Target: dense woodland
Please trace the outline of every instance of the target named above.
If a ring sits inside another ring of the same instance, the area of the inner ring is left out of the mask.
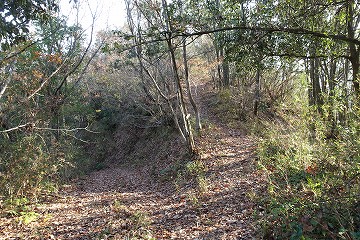
[[[2,0],[0,4],[0,196],[1,217],[13,219],[13,224],[27,225],[40,220],[41,216],[32,206],[47,201],[70,182],[125,160],[130,163],[144,153],[133,147],[140,141],[149,155],[161,150],[170,158],[171,146],[181,146],[176,155],[176,167],[170,169],[154,160],[151,170],[179,190],[178,180],[181,175],[184,181],[195,182],[199,196],[192,196],[193,202],[197,202],[212,187],[207,178],[205,157],[213,153],[203,150],[200,140],[216,129],[211,115],[216,115],[219,123],[229,129],[250,137],[256,146],[252,158],[254,169],[264,177],[266,184],[261,193],[247,195],[257,208],[252,213],[252,223],[256,231],[252,238],[261,239],[360,239],[360,3],[356,0],[155,0],[125,0],[127,25],[123,28],[97,32],[86,30],[78,23],[69,23],[66,17],[59,14],[58,2],[51,0]],[[158,239],[139,231],[132,235],[119,239]],[[123,142],[121,159],[115,155],[117,142]],[[71,2],[78,14],[82,0]],[[158,140],[162,143],[150,148],[145,146]],[[193,239],[192,232],[187,232],[189,239]],[[222,239],[250,239],[238,237]],[[187,169],[189,177],[183,178]]]

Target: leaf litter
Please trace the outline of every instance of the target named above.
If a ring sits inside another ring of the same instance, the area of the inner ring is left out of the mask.
[[[180,175],[167,179],[161,179],[153,172],[157,167],[154,162],[147,161],[142,164],[122,164],[114,163],[107,168],[91,173],[84,178],[75,180],[70,184],[63,187],[57,195],[48,202],[34,208],[39,215],[37,220],[26,225],[17,222],[15,217],[0,217],[0,239],[256,239],[257,228],[253,213],[262,208],[256,204],[256,196],[264,194],[266,186],[265,175],[256,168],[255,147],[254,141],[240,130],[230,128],[220,121],[218,117],[213,113],[209,103],[212,96],[208,90],[199,100],[205,118],[210,122],[212,127],[204,130],[201,135],[196,138],[200,154],[200,160],[204,169],[204,175],[195,179],[189,179]]]

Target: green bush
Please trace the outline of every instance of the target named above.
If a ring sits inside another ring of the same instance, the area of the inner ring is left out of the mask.
[[[51,148],[50,150],[40,135],[33,134],[28,136],[24,136],[14,141],[7,139],[3,139],[0,143],[0,147],[3,151],[0,157],[1,171],[0,179],[1,195],[10,196],[14,196],[37,195],[43,186],[49,186],[48,181],[51,181],[55,176],[59,168],[65,163],[62,159],[58,159],[54,156],[50,156]]]
[[[268,129],[263,133],[258,146],[259,164],[267,174],[269,182],[268,193],[268,198],[264,200],[267,207],[266,215],[261,220],[263,224],[265,235],[271,235],[277,239],[359,239],[360,233],[360,197],[360,118],[359,109],[354,107],[351,113],[347,114],[347,121],[336,125],[336,135],[329,137],[329,129],[335,127],[326,113],[328,106],[324,105],[322,115],[312,109],[307,109],[307,113],[300,117],[288,116],[288,125],[280,124],[267,124]]]

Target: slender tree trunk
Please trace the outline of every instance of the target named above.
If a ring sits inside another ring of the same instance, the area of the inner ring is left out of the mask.
[[[339,110],[339,119],[340,125],[346,126],[347,117],[347,113],[346,115],[347,110],[346,109],[348,108],[350,101],[349,96],[351,95],[348,93],[352,91],[348,89],[349,73],[349,63],[348,59],[345,59],[343,65],[344,76],[344,80],[342,83],[342,88],[344,92],[345,98],[347,104],[346,108],[341,108],[343,109]]]
[[[191,88],[189,80],[189,71],[187,57],[186,41],[186,37],[184,37],[183,40],[183,60],[185,75],[185,80],[186,86],[188,90],[188,97],[191,104],[193,108],[196,118],[196,131],[198,131],[198,133],[201,129],[201,123],[200,112],[196,104],[192,95]]]
[[[184,133],[188,147],[189,152],[194,155],[195,151],[195,142],[193,136],[191,125],[188,112],[185,103],[183,89],[181,84],[180,77],[178,72],[176,59],[175,54],[175,49],[172,43],[172,26],[169,18],[166,0],[162,0],[162,4],[164,11],[164,17],[166,22],[165,27],[168,32],[166,41],[168,46],[168,50],[170,54],[174,76],[175,84],[177,88],[178,99],[179,107],[181,114],[181,118],[183,122],[184,126]]]
[[[335,77],[337,66],[337,61],[333,59],[332,59],[330,63],[330,69],[328,85],[329,83],[329,92],[330,96],[334,96],[335,92],[334,94],[336,82]]]
[[[329,129],[326,134],[328,139],[332,139],[336,137],[337,133],[337,116],[336,111],[334,111],[335,80],[336,68],[336,61],[338,61],[334,59],[330,59],[330,60],[329,64],[328,64],[324,61],[321,66],[322,66],[324,73],[325,78],[327,78],[328,88],[327,90],[324,85],[323,88],[323,93],[327,92],[329,97],[327,103],[329,107],[329,111],[327,119],[329,125],[328,126]],[[327,65],[329,65],[328,69]]]
[[[229,64],[227,60],[223,57],[222,70],[223,68],[223,84],[225,88],[229,88],[230,86],[230,73]]]
[[[217,48],[218,68],[219,77],[220,85],[221,88],[229,88],[230,84],[230,76],[229,71],[230,73],[229,65],[228,61],[226,59],[225,52],[226,52],[223,44],[221,40],[222,36],[218,33],[216,33],[215,36],[215,44]],[[218,28],[223,27],[222,12],[221,14],[222,8],[221,4],[219,0],[216,0],[215,5],[216,3],[216,9],[214,13],[213,11],[213,18],[218,22],[214,25]]]
[[[255,96],[253,112],[256,117],[258,114],[258,109],[260,101],[260,65],[259,67],[258,65],[256,74],[255,91]]]
[[[217,63],[218,79],[219,89],[222,89],[223,87],[223,76],[222,71],[223,53],[223,49],[221,45],[220,47],[219,34],[220,33],[216,33],[214,34],[215,38],[214,42],[216,53],[217,59]],[[220,1],[218,0],[216,0],[216,8],[218,12],[214,13],[213,19],[217,19],[219,14],[220,8]],[[214,23],[214,27],[216,28],[219,27],[219,23]]]
[[[312,88],[312,95],[313,105],[314,103],[317,107],[319,112],[321,112],[322,99],[321,96],[320,76],[319,69],[319,59],[317,58],[315,58],[310,60],[310,77]]]
[[[176,84],[177,88],[180,112],[181,112],[181,117],[184,124],[184,132],[188,146],[189,151],[190,153],[194,153],[195,149],[195,144],[192,132],[191,125],[188,112],[186,106],[184,99],[183,89],[181,85],[180,78],[179,74],[178,73],[177,64],[175,56],[175,51],[172,44],[171,40],[171,36],[170,35],[167,41],[169,52],[170,52],[173,69]]]
[[[221,66],[222,66],[221,61],[222,63],[222,51],[223,50],[219,49],[218,44],[218,40],[215,40],[216,51],[217,61],[217,65],[218,81],[218,88],[221,89],[222,89],[223,85],[223,78]]]
[[[355,49],[357,48],[354,45],[355,50],[350,50],[350,60],[353,72],[352,81],[354,88],[355,93],[357,97],[360,97],[360,76],[359,69],[360,71],[359,55],[360,51]]]
[[[308,98],[309,106],[313,106],[315,102],[314,100],[313,93],[312,81],[313,77],[312,74],[314,73],[311,70],[311,60],[307,59],[305,59],[305,64],[307,79]]]
[[[8,85],[9,85],[12,78],[12,74],[11,73],[13,72],[10,72],[10,73],[4,84],[0,85],[1,89],[0,90],[0,99],[1,99],[5,92],[8,87]]]
[[[306,59],[308,60],[305,60],[306,64],[307,78],[308,78],[307,82],[308,86],[308,97],[309,107],[311,107],[315,105],[315,100],[313,94],[314,90],[313,89],[314,69],[314,59],[309,59],[311,60]],[[310,122],[308,125],[309,133],[308,139],[311,144],[314,140],[315,138],[315,127],[314,123]]]
[[[145,73],[151,81],[158,93],[158,98],[160,97],[164,99],[168,106],[170,110],[175,126],[179,132],[180,136],[186,141],[186,137],[179,122],[178,116],[173,106],[172,99],[165,94],[164,93],[159,86],[154,76],[150,72],[148,68],[144,65],[141,45],[138,43],[142,42],[142,39],[140,23],[141,22],[140,15],[140,11],[137,12],[138,20],[137,31],[136,31],[134,22],[133,17],[131,12],[130,1],[125,1],[126,4],[128,23],[131,33],[135,36],[134,41],[135,45],[139,45],[136,48],[136,56],[138,60],[140,71],[140,77],[145,84]],[[149,97],[153,99],[152,96],[144,84],[144,89],[145,92]],[[162,111],[161,104],[157,104],[161,112]],[[159,101],[154,99],[154,102],[158,103]],[[167,93],[170,94],[170,91]],[[166,85],[165,88],[166,90]]]
[[[359,72],[360,68],[360,59],[359,61],[360,53],[360,47],[355,45],[354,43],[349,43],[350,60],[352,67],[353,74],[352,78],[352,82],[354,87],[355,95],[359,98],[358,101],[360,101],[360,76]],[[346,2],[347,6],[347,26],[348,38],[353,39],[355,39],[355,33],[357,29],[354,26],[354,21],[358,20],[355,20],[354,11],[355,0],[349,0]]]

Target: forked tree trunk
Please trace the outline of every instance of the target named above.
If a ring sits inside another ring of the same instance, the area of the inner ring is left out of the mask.
[[[184,129],[183,130],[186,140],[189,152],[189,153],[194,154],[195,152],[195,142],[193,136],[190,120],[186,106],[184,98],[184,92],[181,84],[180,77],[178,71],[176,59],[175,54],[175,48],[172,43],[172,32],[173,28],[170,21],[168,13],[167,4],[166,0],[162,0],[162,5],[164,12],[164,17],[166,22],[165,27],[168,33],[166,35],[166,40],[168,48],[170,55],[172,66],[174,76],[175,84],[177,88],[178,102],[181,115],[181,119],[184,125]]]
[[[189,80],[189,71],[187,57],[186,41],[186,37],[184,37],[183,40],[183,46],[182,44],[183,50],[183,60],[185,76],[185,80],[186,86],[188,90],[188,97],[191,104],[193,108],[196,118],[196,131],[200,131],[202,127],[201,128],[201,123],[200,112],[197,105],[194,100],[193,96],[192,95],[191,88]]]
[[[181,126],[179,120],[178,115],[173,106],[173,102],[171,97],[167,96],[161,89],[154,76],[150,72],[148,68],[144,65],[142,51],[140,43],[143,41],[141,33],[140,24],[141,21],[140,16],[141,13],[139,11],[137,14],[138,19],[137,20],[138,23],[136,32],[136,28],[131,11],[130,5],[130,1],[125,1],[126,5],[128,22],[129,27],[131,32],[134,37],[133,41],[136,46],[136,56],[138,60],[140,71],[140,76],[143,83],[145,83],[145,75],[148,77],[155,88],[159,96],[164,99],[170,109],[171,115],[174,121],[175,126],[179,132],[180,135],[185,142],[187,138]],[[153,98],[152,97],[148,89],[145,85],[143,87],[146,94],[149,94],[149,97]],[[158,107],[161,108],[161,104],[158,104]],[[155,102],[159,102],[157,101],[154,99]]]
[[[188,147],[188,149],[190,153],[194,153],[195,151],[195,144],[192,131],[189,115],[186,106],[184,99],[184,93],[183,89],[181,85],[180,78],[177,67],[177,64],[175,56],[175,50],[172,44],[171,38],[171,34],[167,40],[168,48],[171,58],[174,76],[175,78],[175,83],[177,87],[179,106],[180,111],[182,120],[184,125],[184,133]]]

